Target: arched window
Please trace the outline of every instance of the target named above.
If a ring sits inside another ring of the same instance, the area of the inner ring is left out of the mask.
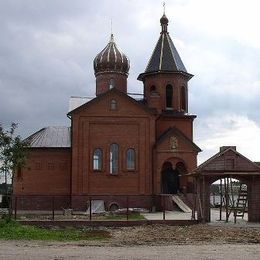
[[[167,85],[166,88],[166,109],[173,109],[173,103],[172,105],[173,101],[172,103],[173,95],[173,87],[171,85]]]
[[[186,90],[185,86],[182,86],[181,89],[181,110],[187,111],[186,110]]]
[[[153,84],[150,88],[150,95],[153,96],[157,94],[156,89],[156,88]]]
[[[118,164],[119,152],[119,148],[118,144],[111,144],[110,147],[110,174],[118,174]]]
[[[115,80],[113,78],[109,80],[109,89],[111,89],[115,87]]]
[[[102,150],[98,148],[94,150],[93,157],[93,170],[99,171],[102,170]]]
[[[112,110],[116,110],[117,108],[117,104],[116,100],[112,99],[111,101],[110,108]]]
[[[126,153],[126,162],[127,170],[135,170],[135,150],[131,148],[127,150]]]

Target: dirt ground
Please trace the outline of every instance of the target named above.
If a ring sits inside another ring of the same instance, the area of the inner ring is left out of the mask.
[[[18,260],[23,259],[51,259],[55,260],[72,259],[182,259],[203,259],[207,260],[220,259],[250,259],[260,259],[260,227],[239,227],[200,225],[189,226],[185,227],[176,226],[154,225],[152,226],[126,227],[124,228],[103,228],[111,233],[111,238],[104,241],[55,242],[37,241],[0,241],[0,259],[14,259]]]

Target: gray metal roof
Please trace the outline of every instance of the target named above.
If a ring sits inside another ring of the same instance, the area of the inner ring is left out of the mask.
[[[174,73],[178,72],[182,73],[190,78],[194,75],[189,74],[186,69],[176,48],[175,47],[173,42],[167,30],[168,20],[165,14],[161,19],[161,23],[162,29],[161,34],[157,43],[150,58],[144,73],[139,75],[138,79],[142,79],[144,75],[148,74],[161,72],[164,73]]]
[[[179,71],[187,73],[187,71],[169,35],[167,32],[163,32],[160,36],[160,37],[157,43],[150,59],[146,68],[145,73],[161,71],[173,72],[177,72]]]
[[[70,135],[70,127],[62,126],[51,126],[43,128],[25,139],[25,141],[29,141],[30,147],[35,148],[66,148],[71,146]]]
[[[71,96],[69,102],[69,111],[67,112],[70,112],[77,108],[78,107],[92,100],[95,97],[85,97]]]

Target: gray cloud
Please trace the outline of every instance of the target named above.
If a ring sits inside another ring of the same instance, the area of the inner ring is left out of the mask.
[[[6,125],[13,121],[20,123],[19,133],[25,136],[44,126],[51,125],[68,125],[70,121],[66,117],[69,97],[73,95],[84,96],[95,96],[95,81],[92,62],[96,54],[102,50],[108,42],[110,31],[110,19],[113,18],[113,32],[118,45],[130,59],[131,66],[128,84],[130,92],[142,92],[142,84],[136,80],[138,74],[143,72],[154,47],[159,36],[160,28],[159,20],[162,14],[161,2],[144,0],[140,1],[135,0],[129,1],[112,0],[108,1],[62,0],[10,0],[0,2],[0,28],[1,32],[0,47],[0,121]],[[166,12],[170,20],[169,28],[170,33],[189,72],[196,75],[190,82],[190,112],[198,114],[199,122],[195,124],[195,140],[202,140],[204,134],[210,136],[214,134],[212,128],[205,127],[205,132],[201,126],[206,124],[208,118],[221,114],[239,114],[244,115],[260,126],[259,106],[260,90],[260,59],[260,49],[252,45],[253,40],[235,34],[237,28],[228,26],[229,33],[222,24],[214,23],[214,33],[208,25],[201,22],[207,11],[196,10],[185,20],[186,13],[191,14],[191,1],[177,1],[170,2],[167,6]],[[211,17],[209,23],[215,22]]]

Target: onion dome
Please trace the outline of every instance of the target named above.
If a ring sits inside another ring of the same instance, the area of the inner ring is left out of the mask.
[[[94,67],[95,75],[100,74],[98,73],[110,72],[123,74],[128,75],[128,73],[130,66],[130,62],[128,58],[123,52],[119,50],[116,44],[115,45],[113,34],[111,34],[111,37],[109,42],[105,48],[95,57],[94,62]]]
[[[163,15],[160,20],[160,21],[162,28],[162,32],[167,32],[167,28],[169,20],[168,19],[164,13]]]

